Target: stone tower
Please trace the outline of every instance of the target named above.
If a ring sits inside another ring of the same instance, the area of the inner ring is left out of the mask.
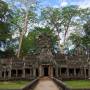
[[[39,72],[40,70],[40,76],[52,76],[52,71],[54,70],[52,70],[54,62],[55,64],[54,60],[53,55],[51,51],[52,46],[51,48],[51,46],[52,44],[50,36],[44,33],[40,35],[37,40],[39,50],[38,61],[39,59],[40,68]]]

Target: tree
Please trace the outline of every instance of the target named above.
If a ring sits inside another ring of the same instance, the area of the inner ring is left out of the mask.
[[[45,26],[49,26],[50,28],[54,30],[54,32],[56,32],[58,36],[59,42],[60,40],[60,36],[59,35],[61,31],[61,27],[60,27],[62,22],[62,18],[61,11],[57,8],[52,8],[48,7],[50,8],[46,8],[41,11],[41,18],[40,16],[41,21],[40,22],[45,24]],[[60,45],[60,42],[59,43]]]
[[[28,21],[29,15],[28,17],[29,13],[29,10],[33,3],[35,3],[34,0],[30,2],[32,3],[29,4],[30,0],[19,0],[23,2],[26,8],[24,19],[24,26],[22,31],[20,35],[19,47],[17,55],[18,59],[20,55],[20,52],[22,44],[23,36],[26,34],[28,26]]]
[[[71,40],[73,45],[76,47],[79,46],[79,47],[82,46],[85,50],[86,48],[86,50],[89,54],[90,44],[90,21],[88,20],[83,26],[84,31],[84,35],[82,36],[78,33],[72,33],[69,38],[69,40]],[[89,18],[88,17],[88,19],[89,19]]]
[[[79,36],[79,34],[72,33],[69,37],[69,40],[71,40],[73,45],[75,45],[75,47],[80,46],[82,43],[82,37]]]
[[[11,10],[8,8],[8,4],[6,2],[2,1],[0,1],[0,13],[1,11],[0,16],[0,44],[4,44],[3,45],[5,48],[4,48],[5,50],[6,46],[7,41],[9,41],[11,37],[11,28],[10,19],[12,18],[11,14]]]
[[[35,19],[36,15],[34,11],[35,6],[33,5],[36,4],[36,1],[34,0],[33,1],[29,0],[16,0],[12,3],[11,4],[13,11],[12,28],[13,27],[12,29],[14,30],[14,34],[18,33],[20,35],[16,35],[19,36],[19,45],[18,43],[19,46],[18,47],[17,56],[19,59],[22,44],[23,38],[26,34],[28,31],[29,30],[32,28],[32,22],[35,23]],[[25,7],[15,7],[13,3],[15,2],[19,2],[21,6],[22,5]]]
[[[28,54],[26,53],[38,53],[39,51],[37,39],[37,37],[43,34],[43,33],[50,36],[52,41],[51,43],[52,43],[51,47],[54,53],[55,48],[56,50],[55,45],[57,45],[57,41],[58,41],[57,37],[53,31],[53,30],[48,27],[43,28],[37,27],[33,30],[33,31],[29,33],[27,37],[24,37],[21,49],[21,55],[24,56]]]
[[[7,3],[3,2],[5,1],[0,1],[0,12],[3,12],[1,13],[0,14],[0,41],[1,41],[5,42],[7,38],[10,38],[11,37],[10,28],[10,24],[9,20],[11,19],[10,11],[8,7]]]
[[[42,21],[41,21],[42,23],[45,22],[44,24],[47,26],[50,26],[48,27],[53,28],[56,33],[58,33],[59,40],[60,39],[62,40],[62,38],[60,38],[60,36],[62,32],[63,34],[63,39],[64,37],[63,44],[65,49],[65,44],[68,42],[66,41],[69,35],[69,31],[71,32],[70,30],[72,29],[73,32],[80,32],[81,34],[83,27],[82,29],[84,22],[88,21],[87,20],[87,16],[88,18],[90,15],[90,9],[82,9],[77,6],[65,6],[67,7],[59,8],[46,8],[43,10],[42,11],[41,15]],[[59,43],[60,45],[60,42]]]
[[[77,6],[67,6],[69,7],[65,7],[61,9],[57,8],[46,8],[42,11],[41,16],[44,21],[45,19],[46,25],[48,25],[53,28],[55,29],[53,30],[56,30],[58,34],[59,37],[60,32],[64,30],[65,30],[65,37],[68,30],[69,26],[70,27],[72,23],[72,18],[78,16],[79,14],[78,15],[79,11]]]
[[[84,25],[83,27],[84,29],[85,34],[83,38],[83,43],[82,41],[83,45],[87,48],[90,47],[90,20],[88,20]]]
[[[12,37],[11,23],[10,20],[11,22],[12,16],[12,10],[10,9],[9,8],[7,3],[3,1],[0,1],[0,13],[1,11],[0,16],[0,57],[4,57],[13,56],[14,54],[14,52],[12,48],[11,50],[10,44]],[[9,49],[8,47],[9,45]]]

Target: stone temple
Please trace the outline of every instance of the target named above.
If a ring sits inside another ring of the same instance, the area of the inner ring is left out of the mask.
[[[40,48],[39,53],[35,54],[28,54],[27,56],[22,59],[18,59],[14,57],[15,58],[1,58],[0,61],[0,80],[15,80],[22,79],[29,80],[34,79],[38,77],[48,76],[49,77],[56,77],[56,78],[64,80],[65,79],[89,79],[90,77],[90,55],[89,55],[90,53],[87,54],[85,50],[82,48],[76,48],[75,53],[74,51],[74,55],[71,55],[59,53],[53,54],[51,48],[50,49],[51,43],[51,41],[49,36],[47,35],[40,35],[38,38],[38,39],[37,43]]]

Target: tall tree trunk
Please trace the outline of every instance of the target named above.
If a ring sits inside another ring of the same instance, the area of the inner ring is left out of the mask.
[[[71,21],[72,16],[71,18],[70,16],[70,19],[65,27],[66,27],[64,37],[64,45],[65,47],[66,38],[68,31]]]
[[[27,31],[28,21],[28,12],[26,12],[25,16],[24,27],[20,35],[19,46],[17,54],[18,59],[20,56],[20,55],[22,44],[23,38]]]

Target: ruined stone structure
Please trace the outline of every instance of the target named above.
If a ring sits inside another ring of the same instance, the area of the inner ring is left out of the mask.
[[[4,80],[19,79],[34,79],[38,77],[48,76],[51,77],[55,77],[59,79],[89,79],[90,77],[90,58],[88,54],[86,54],[86,53],[83,49],[77,48],[76,49],[75,54],[73,55],[67,55],[59,53],[55,54],[53,54],[51,48],[50,49],[51,42],[49,36],[42,35],[38,37],[38,41],[37,43],[40,48],[39,53],[35,54],[29,54],[24,58],[20,60],[16,59],[18,58],[1,59],[0,60],[0,80]]]

